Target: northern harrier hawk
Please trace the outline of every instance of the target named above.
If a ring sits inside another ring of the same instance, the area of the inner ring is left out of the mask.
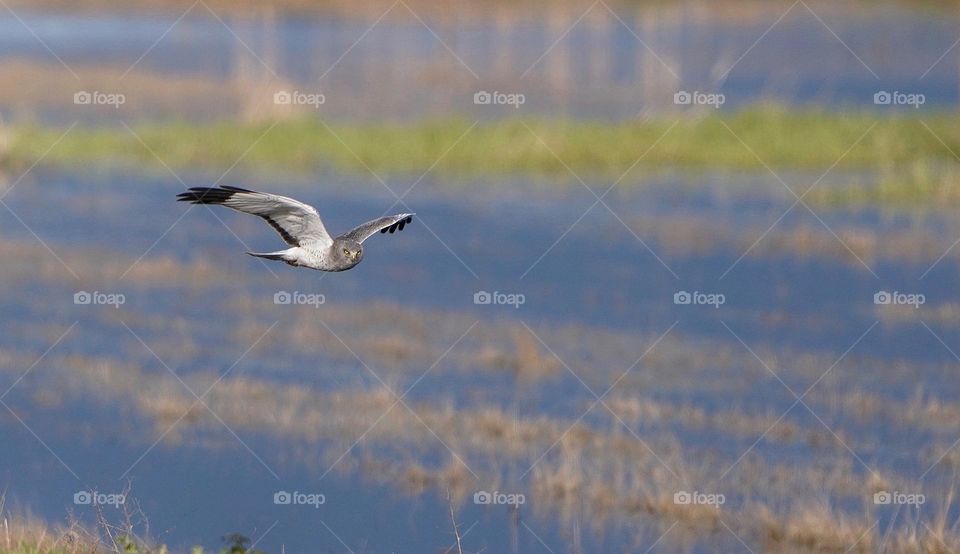
[[[311,206],[287,197],[264,193],[228,186],[222,186],[217,188],[195,187],[177,196],[179,201],[186,201],[196,204],[216,204],[261,217],[274,228],[291,248],[274,252],[262,253],[247,252],[252,256],[285,262],[289,265],[333,272],[351,269],[362,260],[363,254],[362,242],[378,231],[393,233],[412,221],[413,214],[407,213],[383,217],[370,221],[334,238],[329,235],[316,209]]]

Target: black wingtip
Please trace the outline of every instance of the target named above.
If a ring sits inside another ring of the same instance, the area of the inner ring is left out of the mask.
[[[388,226],[380,230],[380,233],[388,233],[392,234],[398,231],[402,231],[406,225],[412,223],[412,215],[411,215]]]
[[[254,192],[242,188],[227,186],[221,186],[219,187],[191,187],[188,190],[177,195],[177,200],[189,202],[193,204],[222,204],[235,194],[241,192]]]

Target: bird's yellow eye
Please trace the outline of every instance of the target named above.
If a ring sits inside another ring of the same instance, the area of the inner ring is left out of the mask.
[[[350,253],[348,249],[344,249],[343,252],[345,255],[349,255]]]

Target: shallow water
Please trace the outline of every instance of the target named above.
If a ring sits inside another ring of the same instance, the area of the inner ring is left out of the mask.
[[[86,522],[93,516],[88,506],[72,506],[71,495],[84,487],[112,493],[130,485],[158,538],[172,545],[217,544],[215,533],[244,532],[267,551],[427,551],[444,549],[454,537],[444,489],[412,490],[363,466],[366,460],[439,462],[450,455],[440,440],[396,449],[363,443],[340,471],[325,472],[352,441],[314,440],[232,425],[190,431],[157,441],[170,422],[152,421],[121,395],[70,386],[70,356],[112,359],[138,365],[153,379],[224,373],[326,391],[378,388],[381,377],[408,395],[410,405],[450,405],[459,410],[494,405],[524,417],[547,416],[604,428],[610,414],[585,411],[601,392],[675,322],[663,356],[642,361],[623,385],[669,406],[693,406],[713,415],[729,409],[778,416],[795,400],[738,341],[743,340],[798,394],[817,382],[809,401],[814,414],[798,408],[786,421],[823,440],[840,427],[860,459],[915,480],[931,464],[930,445],[953,442],[947,430],[902,428],[884,419],[863,422],[828,396],[854,390],[869,390],[903,404],[919,389],[949,405],[960,399],[952,356],[922,324],[937,306],[960,302],[953,287],[959,260],[950,254],[919,280],[938,256],[868,259],[869,269],[833,248],[757,250],[722,275],[791,203],[774,183],[737,176],[675,176],[611,194],[608,204],[638,237],[600,205],[569,229],[595,198],[578,185],[547,189],[517,180],[502,199],[493,185],[453,190],[425,180],[404,200],[419,217],[404,233],[371,238],[363,263],[350,272],[326,275],[253,260],[242,252],[276,248],[280,241],[256,218],[173,202],[182,185],[157,174],[69,172],[37,169],[4,199],[22,221],[0,212],[2,237],[31,251],[27,267],[11,268],[0,301],[4,317],[0,353],[25,357],[4,362],[4,401],[19,416],[0,411],[0,437],[7,453],[0,464],[8,502],[55,521],[64,519],[64,505]],[[459,526],[477,526],[464,540],[470,550],[533,552],[544,544],[556,551],[624,551],[652,545],[669,524],[643,514],[594,522],[588,503],[571,516],[533,500],[515,513],[505,506],[475,506],[469,496],[452,500]],[[233,184],[288,193],[318,207],[332,231],[402,208],[379,183],[357,177],[323,175],[314,183],[241,180]],[[500,344],[489,332],[528,324],[565,363],[550,377],[526,383],[509,371],[491,370],[462,350]],[[631,431],[652,440],[670,431],[693,457],[711,459],[711,480],[756,441],[762,429],[729,435],[666,418],[631,422]],[[865,472],[846,449],[766,439],[752,450],[765,463],[805,464],[812,458]],[[881,244],[907,217],[816,208],[826,225],[875,234]],[[676,230],[710,221],[745,234],[734,241],[718,235],[701,250],[676,247],[672,235],[653,233],[646,220]],[[927,300],[913,319],[887,320],[872,300],[876,290],[923,292]],[[125,269],[149,249],[142,263],[168,258],[186,264],[208,258],[222,273],[206,277],[185,268],[156,278]],[[393,358],[364,340],[392,333],[406,341],[421,334],[432,351]],[[285,342],[282,337],[322,320],[351,348],[347,352],[335,342]],[[396,305],[402,312],[448,313],[459,319],[424,318],[420,332],[407,320],[380,320],[372,305]],[[271,495],[280,490],[324,493],[328,502],[319,508],[274,505]],[[960,226],[952,217],[934,212],[909,224],[913,228],[942,230],[945,251]],[[77,290],[125,294],[121,307],[74,305]],[[674,304],[674,294],[683,290],[725,294],[720,307]],[[324,294],[326,303],[317,307],[273,304],[277,291]],[[525,295],[522,306],[476,305],[473,294],[483,290]],[[834,240],[811,214],[799,211],[784,219],[770,237],[809,224]],[[467,338],[420,380],[422,373],[473,321],[487,329],[482,336]],[[929,318],[929,326],[949,346],[960,340],[958,325]],[[498,490],[531,492],[510,461]],[[671,372],[670,351],[704,351]],[[27,368],[75,321],[77,325],[35,367]],[[852,352],[822,383],[815,380],[853,344]],[[667,550],[707,548],[701,537],[686,545],[679,537]],[[741,505],[748,491],[728,485],[731,506]],[[554,330],[572,325],[584,329],[573,342]],[[39,238],[77,274],[77,280],[40,244]],[[835,496],[837,506],[859,506],[860,499]],[[33,279],[16,272],[41,267],[48,268]],[[208,183],[197,174],[186,178],[188,186]],[[732,195],[725,179],[746,183]],[[387,185],[403,191],[405,178],[393,178]],[[260,335],[270,336],[244,355]],[[623,342],[601,338],[613,331]]]

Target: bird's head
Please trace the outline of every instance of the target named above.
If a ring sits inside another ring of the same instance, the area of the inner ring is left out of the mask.
[[[333,247],[333,256],[342,263],[352,266],[358,264],[361,260],[363,256],[363,249],[360,243],[353,240],[348,240],[343,239],[336,241]]]

